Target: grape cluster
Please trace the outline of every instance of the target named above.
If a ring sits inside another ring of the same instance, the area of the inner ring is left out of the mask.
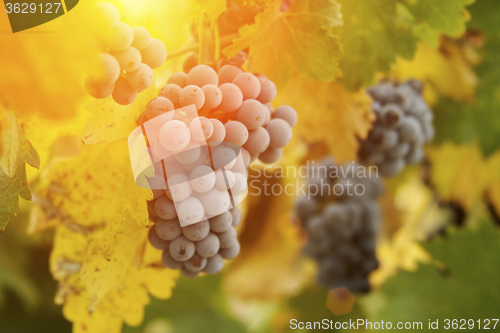
[[[131,104],[136,98],[138,93],[148,88],[153,82],[153,69],[157,68],[165,62],[167,55],[165,45],[158,39],[152,38],[147,30],[141,26],[132,28],[127,24],[120,21],[120,14],[116,7],[109,3],[103,2],[95,5],[93,14],[96,22],[95,27],[95,43],[99,52],[96,56],[96,65],[93,71],[89,71],[85,83],[86,90],[93,98],[104,99],[111,95],[116,103],[123,105]]]
[[[376,120],[366,139],[362,141],[359,153],[359,158],[362,163],[377,166],[382,176],[392,177],[398,174],[406,164],[417,164],[423,159],[423,145],[434,137],[433,116],[432,112],[422,97],[422,84],[416,80],[409,80],[400,84],[395,82],[383,81],[377,85],[367,90],[374,100],[372,107],[376,115]]]
[[[357,172],[348,171],[344,174],[341,170],[355,170],[359,166],[355,164],[345,164],[338,168],[331,159],[325,159],[318,165],[309,166],[308,183],[323,187],[327,184],[336,188],[336,192],[332,194],[318,193],[310,191],[307,196],[298,198],[295,207],[295,211],[309,237],[304,250],[305,254],[313,258],[319,264],[319,270],[317,278],[319,284],[331,289],[344,286],[354,293],[359,292],[369,292],[370,286],[367,275],[378,267],[378,261],[375,255],[376,236],[380,222],[380,211],[375,201],[382,191],[382,185],[377,178],[368,176],[364,177],[359,176]],[[365,189],[362,191],[352,192],[355,187]],[[335,168],[342,172],[334,172]]]
[[[220,65],[218,72],[213,67],[206,65],[197,65],[197,56],[188,56],[183,67],[185,72],[174,73],[160,91],[159,96],[150,101],[137,121],[146,135],[153,162],[161,162],[159,172],[166,171],[166,190],[159,190],[159,184],[152,186],[155,200],[148,203],[150,217],[155,223],[154,231],[150,231],[150,241],[153,246],[163,250],[163,261],[166,267],[182,270],[187,277],[194,277],[201,271],[213,275],[223,268],[223,259],[232,259],[239,253],[239,246],[235,227],[241,220],[237,206],[242,195],[247,192],[247,169],[251,162],[257,158],[264,163],[274,163],[280,159],[283,148],[292,138],[292,128],[298,120],[294,108],[282,106],[274,110],[270,104],[276,95],[276,86],[263,75],[246,73],[241,69],[243,53]],[[162,177],[154,177],[161,182],[165,182]]]

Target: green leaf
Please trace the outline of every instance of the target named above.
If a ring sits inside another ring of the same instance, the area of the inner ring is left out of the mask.
[[[451,37],[456,38],[460,37],[466,30],[466,23],[469,17],[464,7],[472,4],[476,0],[442,0],[438,1],[432,0],[407,1],[408,10],[411,12],[415,19],[416,24],[422,26],[419,28],[428,33],[432,31],[435,36],[439,36],[441,34],[445,34]]]
[[[338,30],[344,47],[345,57],[341,62],[341,69],[344,75],[342,80],[347,87],[353,90],[372,83],[374,75],[377,71],[387,72],[399,56],[410,58],[414,53],[418,39],[413,35],[409,26],[405,26],[398,20],[397,9],[398,0],[382,0],[378,1],[366,0],[340,0],[344,23],[344,27]]]
[[[470,4],[474,0],[418,0],[414,1],[404,0],[382,0],[378,1],[366,0],[338,0],[342,7],[344,27],[337,31],[341,37],[346,57],[341,62],[341,69],[344,75],[343,82],[350,89],[356,89],[371,84],[376,72],[388,72],[398,57],[411,58],[416,50],[416,44],[420,39],[436,46],[441,34],[458,37],[465,31],[465,24],[468,17],[463,6]]]
[[[8,140],[6,144],[11,148],[16,146],[18,151],[17,163],[15,168],[15,172],[12,177],[0,167],[0,234],[4,231],[11,215],[17,215],[19,208],[19,196],[26,200],[31,200],[31,192],[29,188],[27,180],[25,162],[38,169],[41,161],[36,151],[25,136],[23,131],[17,124],[17,120],[12,120],[11,123],[15,123],[17,127],[16,134],[17,132],[17,143],[13,143],[12,140]],[[5,144],[3,140],[0,144],[1,146],[5,148]]]
[[[440,143],[450,140],[456,143],[469,143],[477,138],[483,151],[487,156],[496,150],[500,141],[500,119],[495,111],[500,109],[500,34],[497,22],[500,12],[500,3],[489,0],[481,0],[469,8],[473,18],[469,25],[471,29],[484,33],[486,38],[486,44],[481,53],[482,62],[476,69],[479,81],[474,101],[467,103],[458,103],[448,99],[441,100],[434,108],[436,133],[435,142]]]
[[[500,232],[489,223],[482,223],[477,230],[452,230],[446,238],[422,245],[444,269],[428,265],[421,265],[416,272],[401,271],[394,277],[390,279],[378,290],[363,298],[361,302],[368,315],[368,319],[374,321],[390,319],[393,323],[399,321],[422,321],[425,328],[429,319],[434,320],[439,319],[442,326],[444,319],[465,319],[497,318],[500,307],[500,287],[497,280],[500,275]]]
[[[232,45],[222,52],[229,57],[244,49],[249,48],[249,52],[246,70],[252,72],[258,72],[266,74],[279,88],[286,83],[295,67],[301,75],[319,81],[331,81],[339,75],[338,61],[342,54],[339,38],[332,33],[334,28],[342,25],[340,6],[334,0],[306,0],[302,1],[294,1],[288,11],[282,13],[279,8],[279,3],[269,7],[255,17],[255,24],[247,25],[240,29],[240,38],[234,40]]]

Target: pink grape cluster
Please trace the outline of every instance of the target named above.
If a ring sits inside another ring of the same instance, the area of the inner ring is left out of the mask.
[[[103,2],[94,6],[95,28],[95,43],[99,52],[95,58],[95,67],[89,71],[85,83],[85,88],[88,94],[97,99],[103,99],[112,95],[115,102],[121,105],[131,104],[136,98],[138,93],[146,89],[152,84],[154,76],[153,69],[157,68],[165,62],[167,55],[165,45],[158,39],[150,37],[149,31],[142,27],[131,28],[128,24],[120,21],[120,14],[116,7],[109,3]]]
[[[294,109],[288,106],[282,106],[274,110],[270,103],[276,97],[276,87],[268,78],[260,74],[246,73],[232,62],[221,66],[218,72],[208,65],[195,65],[186,73],[176,73],[172,75],[157,97],[150,101],[138,121],[147,137],[153,160],[160,163],[166,179],[155,177],[159,182],[166,182],[166,189],[162,190],[159,184],[152,186],[155,199],[148,203],[150,218],[155,224],[149,233],[150,244],[163,251],[163,262],[166,267],[180,269],[188,277],[195,277],[201,272],[213,275],[223,268],[223,259],[232,259],[238,255],[240,249],[235,228],[241,219],[237,205],[247,193],[247,169],[251,162],[258,158],[262,163],[275,163],[282,155],[282,149],[292,138],[292,127],[297,123],[297,115]]]

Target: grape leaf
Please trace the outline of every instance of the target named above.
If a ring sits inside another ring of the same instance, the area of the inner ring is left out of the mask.
[[[247,25],[240,29],[240,38],[233,41],[233,45],[226,48],[223,53],[229,57],[244,49],[249,48],[248,60],[246,64],[246,70],[252,72],[260,72],[268,76],[278,87],[282,87],[290,77],[294,67],[302,76],[321,81],[331,81],[339,75],[338,60],[342,55],[339,39],[332,32],[333,28],[343,25],[338,3],[332,0],[305,0],[303,1],[294,1],[288,11],[281,13],[279,7],[279,3],[269,7],[255,17],[255,24]]]
[[[120,139],[127,138],[130,133],[137,127],[137,120],[140,115],[145,109],[148,102],[155,97],[154,83],[150,88],[139,94],[137,98],[132,104],[125,106],[120,105],[113,101],[111,97],[91,102],[86,108],[93,114],[86,124],[82,134],[82,141],[87,144],[98,144],[115,141]]]
[[[371,128],[371,124],[375,117],[370,107],[371,99],[362,91],[350,92],[339,83],[319,83],[304,79],[294,78],[286,88],[279,92],[277,98],[273,103],[275,107],[282,104],[290,105],[296,109],[299,116],[297,124],[294,128],[294,136],[305,139],[308,143],[322,142],[326,144],[331,155],[335,156],[336,160],[341,163],[357,159],[357,152],[359,145],[358,138],[365,138]]]
[[[420,40],[438,40],[438,36],[442,33],[456,38],[465,31],[466,16],[464,6],[470,4],[472,0],[449,0],[443,1],[421,0],[414,1],[384,0],[376,2],[369,0],[352,1],[348,0],[340,0],[345,26],[337,31],[341,38],[346,56],[341,62],[341,69],[344,74],[343,80],[348,88],[355,89],[372,83],[374,75],[377,71],[387,72],[398,57],[410,59],[416,50],[416,43]]]
[[[4,160],[2,155],[2,162],[7,161],[6,169],[14,173],[11,175],[4,171],[3,164],[0,168],[0,234],[4,231],[11,215],[17,215],[19,208],[19,196],[26,200],[31,200],[32,198],[26,175],[26,169],[25,162],[36,168],[40,167],[40,160],[36,151],[25,136],[21,128],[18,124],[14,113],[9,111],[2,115],[9,120],[2,120],[2,135],[0,145],[3,147],[2,152],[7,152],[10,157]],[[5,139],[4,134],[9,134],[7,142],[2,141]],[[17,155],[14,161],[13,155]],[[12,166],[13,161],[16,165]],[[8,125],[9,128],[3,127]]]
[[[440,198],[446,201],[452,201],[460,203],[465,209],[469,209],[482,198],[485,188],[488,176],[485,172],[485,166],[484,159],[478,145],[458,146],[448,142],[438,147],[432,148],[429,153],[431,163],[430,178],[438,193]]]
[[[378,71],[387,72],[399,56],[410,58],[415,50],[417,39],[411,32],[409,28],[398,21],[397,8],[398,0],[390,0],[373,1],[368,0],[340,0],[344,22],[344,26],[336,31],[341,38],[345,54],[345,58],[341,60],[340,67],[344,75],[342,80],[348,89],[355,89],[372,83],[374,74]]]
[[[56,303],[64,305],[64,316],[74,323],[74,331],[81,332],[86,330],[94,332],[120,332],[123,321],[136,326],[142,321],[145,305],[149,303],[148,291],[157,297],[168,298],[178,273],[162,267],[160,263],[161,252],[147,246],[147,234],[149,225],[146,200],[151,199],[151,191],[140,188],[135,184],[128,156],[127,139],[96,146],[84,146],[78,156],[56,161],[50,166],[35,193],[38,202],[31,219],[41,219],[31,224],[56,225],[56,233],[50,262],[52,274],[59,283],[59,291],[56,297]]]
[[[283,175],[274,177],[266,170],[266,175],[260,170],[255,167],[251,167],[249,177],[250,193],[247,198],[248,210],[245,221],[240,230],[241,253],[234,259],[224,277],[223,284],[224,291],[243,299],[279,300],[299,290],[311,277],[311,271],[306,269],[306,264],[301,255],[301,243],[299,229],[290,223],[290,213],[293,201],[293,197],[289,195],[271,195],[268,190],[278,185],[282,187],[286,186],[286,181],[281,182]],[[267,184],[267,195],[259,191],[264,191],[264,180]]]
[[[394,277],[389,279],[380,289],[361,299],[361,303],[368,316],[368,320],[375,321],[390,318],[391,322],[422,321],[425,329],[429,319],[433,320],[440,319],[440,329],[444,319],[463,318],[496,318],[500,304],[500,291],[498,287],[498,276],[500,272],[500,233],[489,223],[482,223],[477,230],[454,230],[444,239],[422,245],[447,272],[444,272],[436,267],[422,264],[416,272],[401,271]]]
[[[405,1],[408,9],[414,17],[417,25],[420,27],[417,28],[432,34],[437,37],[441,34],[444,34],[450,37],[457,38],[461,36],[466,31],[466,23],[469,18],[468,12],[465,10],[465,6],[471,5],[476,0],[444,0],[440,1],[426,0],[419,0],[415,1]]]

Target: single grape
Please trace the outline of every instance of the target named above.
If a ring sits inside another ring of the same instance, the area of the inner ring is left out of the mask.
[[[199,64],[199,57],[197,53],[192,53],[186,57],[183,63],[183,72],[185,73],[189,73],[189,71]]]
[[[228,170],[218,170],[215,172],[216,178],[216,180],[215,184],[216,188],[217,188],[222,191],[225,191],[229,189],[234,186],[236,180],[234,175],[232,171]],[[226,181],[227,178],[227,183]]]
[[[201,148],[199,143],[195,140],[191,140],[188,144],[184,149],[180,151],[176,151],[174,154],[175,159],[181,163],[184,164],[189,164],[193,163],[198,160],[201,154]]]
[[[142,59],[141,54],[135,47],[130,47],[120,52],[114,52],[113,55],[119,63],[122,71],[129,72],[134,71],[138,69]]]
[[[257,155],[265,151],[269,147],[270,141],[270,136],[267,130],[261,127],[260,127],[255,130],[249,132],[249,138],[244,146],[245,149],[252,155]]]
[[[206,213],[213,215],[217,215],[221,214],[226,211],[231,207],[231,200],[228,191],[222,191],[216,188],[212,188],[209,192],[199,194],[199,198],[203,205],[205,209]]]
[[[170,242],[167,241],[159,237],[154,227],[150,227],[150,228],[148,232],[148,238],[151,245],[155,248],[160,250],[164,250],[168,248],[170,243]]]
[[[161,219],[157,219],[155,226],[156,232],[160,238],[164,239],[168,241],[172,241],[182,235],[182,230],[178,219],[166,220]]]
[[[200,147],[200,155],[198,159],[192,163],[186,164],[182,164],[182,167],[189,173],[193,170],[198,166],[203,165],[211,167],[211,163],[208,151],[207,146],[204,146]]]
[[[419,146],[413,145],[410,149],[407,156],[406,157],[406,162],[409,164],[415,164],[421,162],[422,159],[424,155],[423,149]]]
[[[216,255],[219,250],[220,246],[220,242],[218,237],[213,233],[209,233],[205,238],[195,243],[196,249],[196,253],[201,256],[207,258],[211,257],[215,255]]]
[[[230,83],[232,83],[236,76],[243,73],[243,70],[235,66],[231,65],[226,65],[222,67],[221,67],[218,74],[219,78],[219,84]]]
[[[180,220],[185,223],[194,223],[202,221],[205,213],[204,207],[200,200],[195,197],[190,197],[178,205],[177,209]]]
[[[416,118],[412,117],[405,117],[402,121],[400,125],[398,130],[401,140],[406,141],[412,143],[423,143],[423,134],[422,127],[420,123]]]
[[[179,101],[181,106],[186,106],[194,104],[197,110],[201,109],[205,102],[205,96],[203,90],[197,86],[193,85],[188,85],[184,87],[179,95]]]
[[[167,51],[165,46],[160,40],[155,38],[151,38],[148,46],[141,51],[142,57],[142,62],[149,66],[153,69],[160,67],[165,61],[167,57]]]
[[[257,98],[259,96],[261,89],[261,85],[259,79],[250,73],[241,73],[235,77],[232,83],[236,85],[241,89],[243,96],[244,100]]]
[[[204,142],[211,138],[214,132],[214,127],[212,122],[208,118],[204,117],[195,117],[191,122],[189,128],[193,139],[202,142]]]
[[[181,236],[171,242],[170,241],[169,250],[171,255],[173,259],[178,260],[176,261],[184,262],[192,258],[195,253],[195,248],[196,250],[195,244],[184,237]]]
[[[105,41],[109,48],[114,51],[122,51],[130,47],[133,41],[134,36],[132,29],[128,24],[121,22],[117,22],[110,25],[107,30],[105,34]]]
[[[89,79],[93,82],[98,85],[111,85],[116,82],[120,75],[120,66],[117,60],[112,55],[105,53],[99,53],[96,57],[95,61],[96,65],[93,70],[88,72]]]
[[[405,116],[404,115],[404,111],[399,105],[391,103],[390,103],[383,106],[380,111],[380,118],[383,124],[389,128],[395,128],[401,123]]]
[[[264,106],[263,104],[265,111],[265,119],[263,125],[262,123],[262,127],[268,126],[266,125],[270,122],[272,115],[272,107],[273,106],[269,107],[270,105],[269,104],[265,104]]]
[[[179,96],[182,89],[178,85],[174,84],[167,84],[161,90],[160,89],[159,96],[164,97],[170,100],[173,104],[175,108],[177,108],[181,107],[179,101]]]
[[[151,38],[150,34],[148,30],[142,27],[134,27],[132,29],[134,37],[132,44],[132,46],[138,50],[142,50],[149,46]]]
[[[166,148],[172,151],[179,151],[185,148],[190,142],[191,136],[189,129],[187,125],[181,121],[177,120],[170,120],[161,127],[159,134],[159,139],[161,144]]]
[[[110,3],[106,2],[100,2],[93,7],[92,14],[92,18],[98,27],[100,28],[109,26],[120,21],[120,14],[118,10],[115,6]]]
[[[292,130],[289,124],[285,120],[281,119],[272,119],[266,127],[265,129],[268,131],[270,138],[269,146],[275,148],[282,148],[288,144],[292,137]]]
[[[241,106],[243,102],[243,95],[239,87],[231,83],[225,83],[221,85],[220,84],[219,88],[222,94],[222,101],[219,106],[219,109],[227,113],[233,112],[237,110]]]
[[[225,259],[230,260],[236,258],[240,251],[240,243],[237,241],[235,244],[228,248],[222,249],[219,252],[220,255]]]
[[[272,113],[272,118],[276,120],[276,118],[285,120],[292,128],[296,124],[298,119],[297,112],[293,108],[289,106],[284,105],[277,108]]]
[[[240,224],[241,220],[241,213],[237,207],[235,207],[230,210],[230,211],[233,217],[233,221],[232,226],[235,227],[236,227]]]
[[[167,180],[170,191],[174,202],[181,202],[185,200],[190,197],[192,193],[192,189],[189,182],[188,176],[181,174],[175,174],[171,176],[168,176]],[[177,207],[177,211],[179,215],[179,207]],[[167,169],[167,173],[169,172]]]
[[[175,270],[177,269],[181,269],[184,265],[183,263],[178,261],[174,259],[170,253],[169,249],[167,249],[163,251],[162,256],[162,262],[165,267]]]
[[[235,151],[231,148],[225,145],[220,145],[212,150],[212,158],[214,166],[214,170],[223,169],[221,168],[231,169],[235,165],[236,161],[236,155]]]
[[[88,94],[93,97],[99,99],[103,99],[109,97],[112,93],[114,91],[115,85],[114,83],[106,85],[98,85],[91,81],[91,80],[88,76],[85,81],[85,89]]]
[[[232,226],[233,218],[231,212],[227,211],[223,213],[210,219],[209,220],[210,230],[213,232],[217,233],[221,233],[226,231]]]
[[[195,242],[200,241],[205,238],[209,234],[210,230],[210,225],[208,221],[209,220],[203,220],[203,221],[196,223],[188,225],[189,226],[182,227],[182,233],[187,239]]]
[[[112,96],[115,102],[121,105],[128,105],[132,103],[136,99],[137,95],[137,91],[130,86],[125,78],[122,77],[117,80],[115,84],[115,88],[112,94]]]
[[[199,87],[203,87],[206,85],[211,85],[218,86],[219,84],[218,76],[215,70],[209,66],[205,65],[197,65],[189,71],[187,78],[187,85],[194,85]]]
[[[255,130],[263,125],[266,120],[266,113],[267,111],[263,105],[259,101],[252,99],[246,99],[242,104],[236,113],[236,120],[242,123],[250,130]]]
[[[194,254],[192,258],[185,262],[184,263],[184,267],[188,270],[195,273],[199,272],[206,266],[207,262],[207,258],[202,257],[197,254]]]
[[[268,79],[265,75],[261,74],[257,74],[256,76],[259,80],[261,85],[261,89],[260,93],[257,97],[256,100],[257,100],[263,104],[270,103],[276,97],[277,93],[277,89],[274,83]]]
[[[228,142],[233,143],[241,147],[245,144],[248,138],[248,131],[246,126],[242,123],[238,121],[230,121],[224,125],[226,130],[226,136],[224,140],[224,142]]]
[[[172,201],[167,198],[168,197],[162,196],[155,201],[155,212],[157,216],[165,220],[171,220],[177,217],[177,215],[175,207]]]
[[[213,118],[208,119],[211,121],[214,129],[212,136],[208,139],[208,142],[211,142],[210,146],[213,147],[218,145],[224,141],[226,135],[226,131],[225,127],[222,123],[222,122],[217,119]]]
[[[203,106],[203,109],[211,110],[217,108],[220,104],[222,100],[222,93],[218,87],[214,85],[209,84],[202,87],[205,97],[205,102]]]
[[[399,173],[404,167],[405,165],[405,161],[402,157],[398,159],[386,160],[382,162],[379,166],[379,170],[381,174],[387,177],[392,177]]]
[[[153,71],[148,65],[141,63],[138,68],[134,71],[127,73],[127,81],[131,87],[135,89],[137,92],[141,92],[148,88],[152,84],[154,77]]]
[[[222,270],[224,264],[222,256],[219,254],[214,255],[214,256],[207,259],[207,263],[204,269],[202,270],[207,274],[215,274]]]
[[[156,97],[149,102],[146,107],[146,115],[148,119],[152,119],[156,117],[166,113],[174,110],[174,106],[172,102],[167,98],[163,97]]]
[[[182,267],[181,270],[182,274],[187,278],[192,279],[197,277],[199,273],[197,272],[193,272],[189,270],[185,267]]]
[[[283,149],[282,148],[278,148],[268,147],[265,151],[259,154],[258,159],[262,162],[266,164],[271,164],[276,162],[281,158],[283,153]]]
[[[244,192],[247,188],[247,179],[246,175],[243,174],[238,172],[234,172],[235,179],[235,183],[232,187],[230,192],[234,195],[238,195]]]
[[[204,165],[200,165],[193,169],[193,170],[190,174],[190,182],[191,186],[196,192],[200,193],[204,193],[210,191],[215,185],[216,180],[216,176],[214,172],[211,167]]]
[[[381,151],[387,151],[391,149],[397,145],[399,141],[398,133],[394,130],[388,130],[380,128],[376,128],[371,134],[373,138],[373,141],[377,149]]]
[[[231,226],[229,229],[224,232],[217,234],[218,237],[220,242],[220,247],[221,249],[225,249],[229,248],[234,245],[238,242],[237,237],[237,233],[235,229]]]
[[[187,74],[182,72],[178,72],[173,74],[172,74],[168,80],[167,84],[175,84],[182,88],[184,88],[186,85],[187,78]]]

